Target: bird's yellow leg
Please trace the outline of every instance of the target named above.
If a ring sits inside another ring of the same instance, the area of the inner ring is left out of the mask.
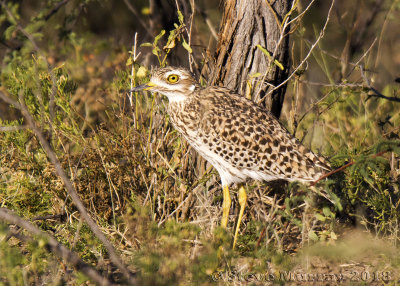
[[[246,204],[247,200],[247,196],[246,191],[243,185],[239,187],[238,198],[240,206],[240,210],[239,214],[236,228],[235,233],[233,245],[233,249],[234,249],[236,244],[239,231],[241,222]]]
[[[223,187],[223,203],[222,205],[223,209],[223,213],[221,222],[221,226],[225,228],[227,228],[229,212],[230,210],[231,200],[228,186],[226,185],[224,186]]]

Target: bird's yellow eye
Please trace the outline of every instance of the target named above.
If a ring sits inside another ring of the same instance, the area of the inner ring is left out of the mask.
[[[172,84],[176,83],[179,79],[179,76],[175,74],[172,74],[168,76],[167,81]]]

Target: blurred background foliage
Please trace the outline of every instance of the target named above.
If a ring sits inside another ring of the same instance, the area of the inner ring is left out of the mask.
[[[216,172],[199,159],[171,125],[166,114],[166,99],[149,94],[128,94],[130,87],[148,80],[150,67],[165,64],[189,67],[188,55],[194,56],[193,72],[199,77],[206,57],[213,54],[223,4],[213,1],[118,1],[30,0],[26,1],[1,1],[0,26],[0,93],[16,100],[22,96],[36,121],[55,150],[62,164],[89,211],[143,284],[212,284],[211,274],[237,270],[252,273],[277,273],[289,270],[325,272],[323,265],[333,263],[332,269],[351,275],[351,270],[338,266],[349,260],[358,261],[359,271],[389,271],[394,278],[399,272],[399,261],[389,254],[378,255],[387,243],[396,250],[399,239],[399,199],[400,53],[400,1],[382,0],[336,1],[327,29],[311,56],[289,83],[280,121],[307,146],[328,158],[334,168],[355,161],[353,165],[321,184],[340,198],[340,204],[334,205],[318,199],[306,187],[296,184],[249,184],[249,202],[237,252],[229,251],[230,233],[218,228],[221,211],[222,196]],[[56,218],[35,221],[37,225],[50,233],[103,273],[122,283],[118,272],[111,267],[106,251],[83,222],[36,138],[27,126],[19,110],[0,99],[0,204],[29,219],[58,214]],[[88,279],[77,273],[35,243],[23,244],[3,227],[1,231],[0,254],[0,283],[13,285],[47,283],[84,283]],[[326,19],[330,1],[315,1],[303,17],[291,27],[291,70],[302,61],[317,37]],[[358,243],[345,238],[359,231],[364,232],[364,236],[381,240],[362,248],[350,258],[334,259],[335,253],[330,247],[341,241],[339,252],[346,252]],[[302,258],[317,255],[318,251],[305,252],[306,246],[318,244],[321,263],[312,266]],[[306,8],[310,1],[297,1],[296,15]],[[376,246],[376,256],[364,257],[363,252]],[[185,29],[193,21],[190,47]]]

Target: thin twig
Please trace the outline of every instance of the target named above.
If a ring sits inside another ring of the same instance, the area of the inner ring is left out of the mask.
[[[130,11],[134,14],[136,18],[135,19],[139,21],[140,24],[146,31],[150,36],[153,36],[153,34],[150,28],[149,29],[149,25],[144,22],[139,14],[135,8],[129,1],[130,0],[124,0],[124,2]]]
[[[264,227],[261,232],[257,241],[256,245],[256,249],[258,249],[260,245],[261,241],[264,236],[266,231],[266,227]]]
[[[315,48],[323,37],[324,37],[327,26],[330,20],[331,14],[335,1],[336,0],[332,0],[330,7],[328,11],[327,17],[323,27],[318,37],[312,45],[309,50],[307,54],[300,64],[299,64],[287,78],[287,79],[280,83],[280,84],[273,88],[268,92],[269,94],[275,90],[286,84],[296,73],[306,62],[312,53]],[[258,101],[260,102],[267,99],[267,96],[264,96],[263,98]],[[283,31],[285,30],[284,28]]]
[[[186,30],[188,37],[188,43],[189,47],[191,47],[192,33],[193,24],[195,13],[195,5],[194,0],[190,0],[190,2],[192,13],[190,16],[190,19],[189,32],[185,26],[185,30]],[[193,54],[188,51],[188,57],[190,69],[191,72],[193,72],[193,68],[192,65],[194,61],[194,59]]]
[[[282,34],[282,31],[283,33],[282,26],[275,11],[269,2],[269,0],[265,0],[265,2],[267,5],[267,6],[274,17],[276,23],[278,28]]]
[[[374,94],[369,94],[368,97],[372,97],[383,98],[390,101],[396,102],[400,102],[400,98],[398,97],[389,97],[384,95],[374,88],[372,87],[370,87],[370,89],[373,93]]]
[[[377,38],[376,36],[372,43],[369,47],[359,59],[355,64],[353,64],[353,69],[355,69],[355,67],[359,66],[360,62],[367,56],[375,44],[377,40]],[[350,75],[352,71],[350,71],[348,75],[348,76]],[[349,64],[352,64],[352,63],[349,62]]]
[[[205,11],[201,10],[200,9],[196,7],[196,9],[198,12],[200,14],[207,25],[211,33],[212,37],[216,40],[218,40],[218,34],[215,29],[210,19],[209,19],[208,15]]]
[[[382,29],[380,33],[379,38],[377,50],[377,54],[376,56],[374,68],[375,66],[376,68],[381,61],[381,53],[382,55],[381,48],[383,41],[384,43],[384,38],[383,36],[386,29],[387,29],[390,17],[390,14],[394,12],[392,11],[395,11],[398,4],[398,2],[397,1],[393,1],[391,6],[387,13],[386,12],[384,23],[383,21]]]
[[[48,14],[44,16],[45,21],[49,20],[61,7],[67,4],[70,0],[63,0],[58,3],[50,10]]]
[[[345,88],[366,88],[366,86],[364,84],[360,83],[332,83],[316,82],[307,80],[303,80],[299,79],[299,82],[305,84],[309,85],[326,87]]]
[[[55,219],[59,220],[67,214],[64,211],[63,213],[52,215],[39,216],[32,218],[32,221],[42,220]]]
[[[314,186],[320,181],[338,172],[347,168],[356,163],[355,161],[352,161],[342,166],[341,167],[334,170],[323,175],[315,181],[314,182],[310,184],[310,187]],[[391,150],[387,150],[379,152],[375,154],[370,158],[375,158],[379,156],[381,156],[386,153],[390,151]]]
[[[134,37],[133,50],[131,56],[132,60],[131,73],[130,85],[129,98],[131,107],[133,108],[133,101],[132,97],[133,97],[132,91],[135,84],[134,82],[135,80],[135,64],[137,60],[141,54],[141,52],[140,51],[137,55],[137,37],[138,33],[136,32]],[[134,121],[134,126],[138,126],[136,124],[136,116],[133,117]],[[136,100],[135,104],[138,104]]]
[[[298,15],[294,18],[290,20],[287,24],[287,25],[291,25],[294,22],[301,18],[311,7],[316,0],[312,0],[304,10]]]

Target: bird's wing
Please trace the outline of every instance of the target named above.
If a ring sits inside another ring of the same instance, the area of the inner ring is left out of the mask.
[[[233,166],[239,169],[245,169],[251,171],[265,173],[267,177],[273,177],[290,180],[311,181],[318,179],[322,174],[324,169],[329,169],[329,165],[306,148],[280,124],[278,120],[270,113],[246,98],[219,87],[210,87],[200,94],[203,105],[199,130],[203,136],[209,137],[217,153]]]

